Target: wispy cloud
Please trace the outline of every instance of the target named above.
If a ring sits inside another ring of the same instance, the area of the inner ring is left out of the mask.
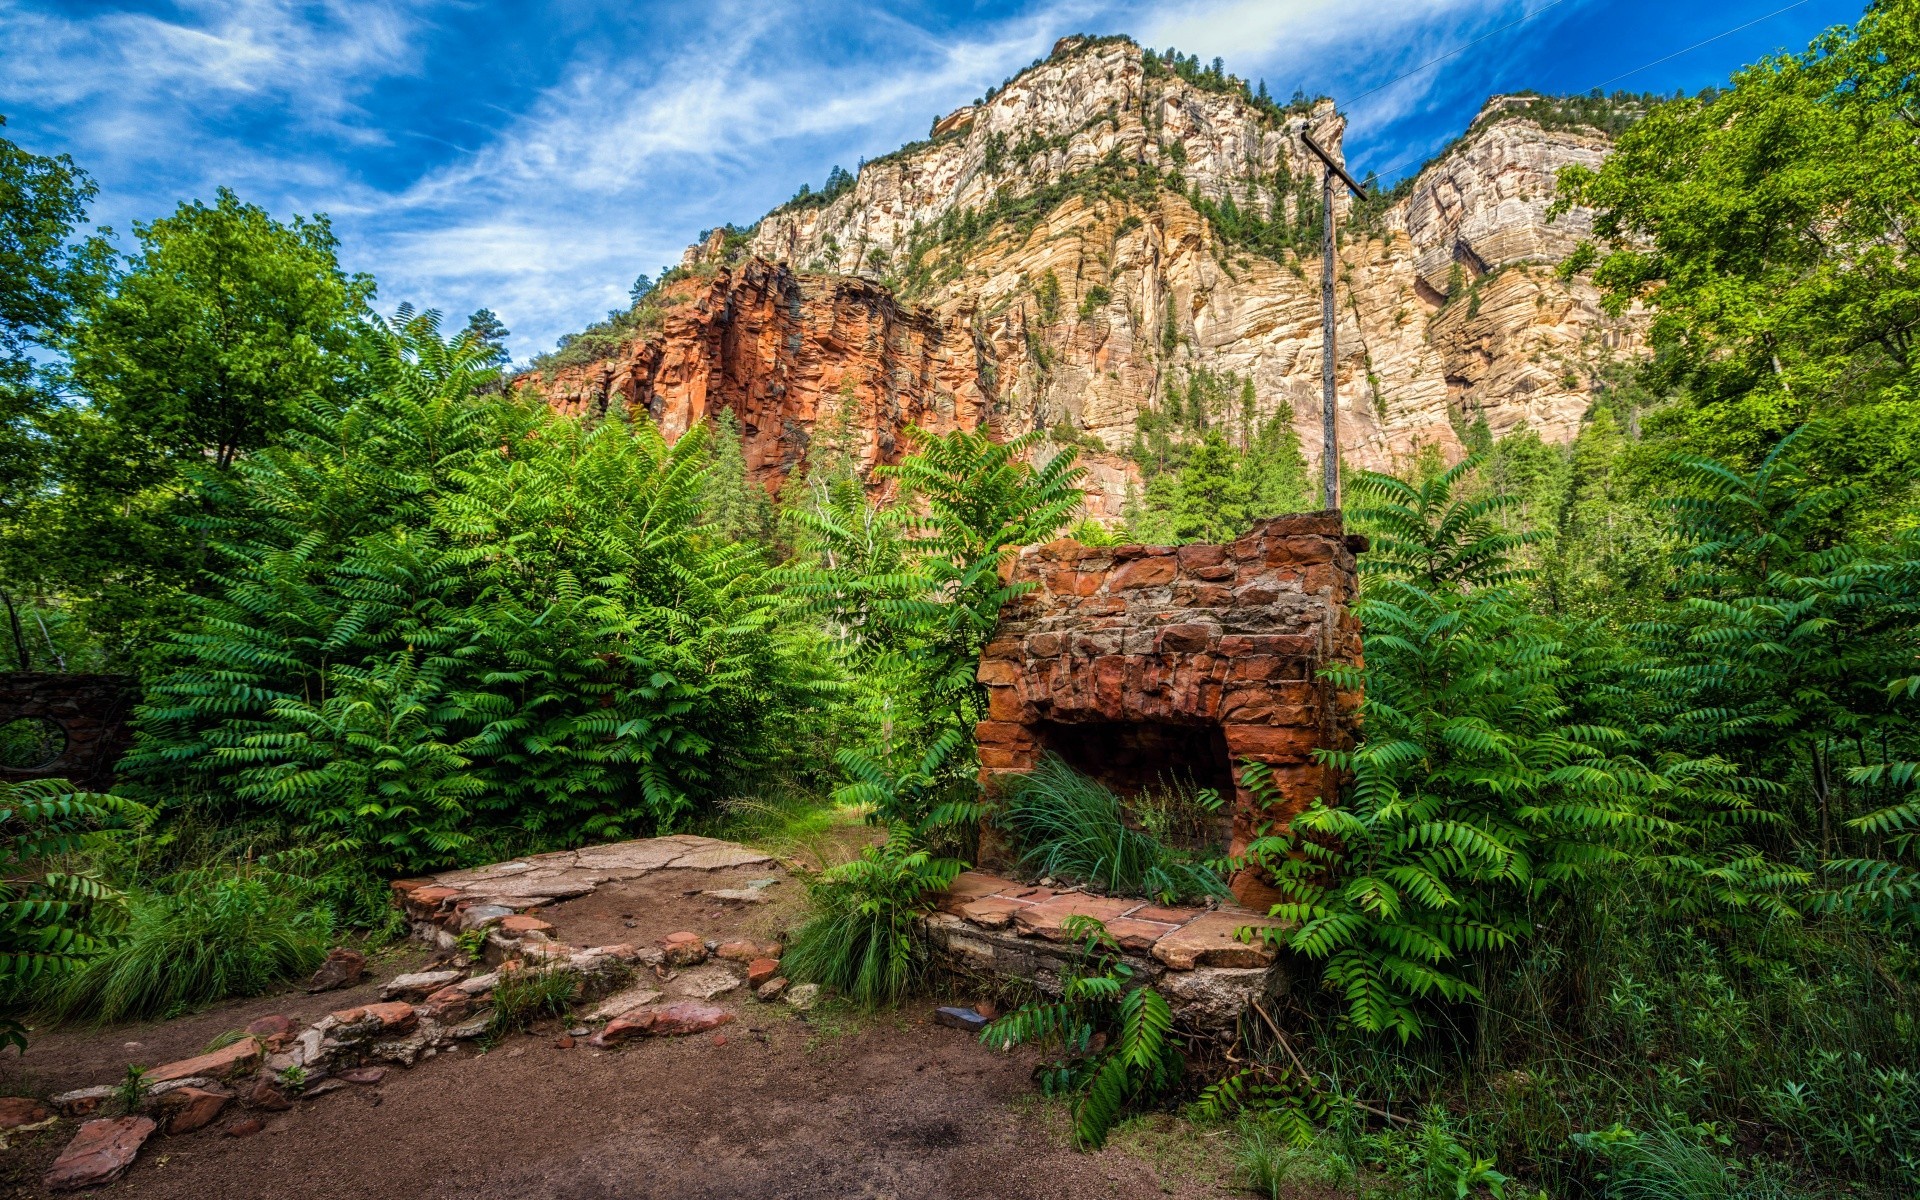
[[[349,268],[375,273],[387,305],[406,299],[458,315],[485,304],[503,315],[523,356],[621,303],[634,273],[673,261],[702,227],[754,218],[836,162],[849,166],[924,134],[930,118],[972,98],[1074,32],[1132,32],[1145,43],[1225,59],[1235,73],[1350,100],[1546,0],[1032,0],[995,17],[973,3],[943,14],[936,0],[709,0],[701,4],[640,4],[616,0],[0,0],[0,109],[12,117],[7,133],[38,150],[66,150],[100,178],[102,218],[150,217],[225,183],[280,213],[322,210],[334,215]],[[1598,2],[1563,0],[1551,12],[1456,59],[1365,96],[1350,111],[1349,151],[1369,167],[1429,149],[1457,129],[1490,89],[1548,82],[1528,51],[1550,26]]]

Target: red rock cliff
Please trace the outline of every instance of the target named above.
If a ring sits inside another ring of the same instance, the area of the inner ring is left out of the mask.
[[[982,352],[968,328],[944,322],[927,310],[899,303],[887,288],[857,277],[805,275],[757,259],[672,285],[661,324],[605,361],[559,369],[549,380],[530,372],[520,383],[536,388],[556,409],[577,415],[604,414],[616,395],[649,412],[670,440],[724,407],[739,419],[749,470],[772,490],[803,457],[814,430],[834,419],[841,405],[852,406],[846,418],[863,470],[903,457],[908,427],[917,426],[936,432],[976,428],[989,419],[989,399],[982,386]]]

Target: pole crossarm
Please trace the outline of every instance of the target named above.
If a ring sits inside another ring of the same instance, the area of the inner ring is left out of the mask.
[[[1342,166],[1303,129],[1300,136],[1305,145],[1333,172],[1346,184],[1357,198],[1368,199],[1365,187],[1354,179]]]

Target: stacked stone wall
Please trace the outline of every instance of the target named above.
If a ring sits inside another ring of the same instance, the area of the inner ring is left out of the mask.
[[[1167,763],[1201,779],[1255,761],[1271,766],[1278,798],[1266,806],[1236,782],[1229,850],[1237,854],[1267,826],[1288,820],[1320,796],[1331,796],[1337,782],[1314,758],[1314,750],[1351,746],[1361,697],[1320,676],[1330,664],[1362,665],[1360,631],[1350,609],[1357,587],[1355,553],[1365,549],[1365,538],[1346,534],[1337,511],[1273,518],[1227,545],[1093,547],[1066,540],[1026,549],[1011,566],[1010,579],[1038,585],[1006,606],[977,676],[988,692],[988,718],[977,725],[982,784],[992,793],[1053,750],[1072,760],[1092,739],[1111,739],[1131,727],[1148,732],[1158,725],[1217,728],[1229,763]],[[1249,904],[1267,899],[1257,880],[1243,876],[1234,889]]]
[[[0,727],[19,719],[40,720],[56,726],[64,736],[64,747],[51,762],[19,768],[0,765],[0,780],[15,782],[41,778],[61,778],[85,789],[104,791],[112,786],[114,767],[132,743],[128,723],[138,696],[136,681],[130,676],[102,674],[68,674],[33,672],[0,672]]]

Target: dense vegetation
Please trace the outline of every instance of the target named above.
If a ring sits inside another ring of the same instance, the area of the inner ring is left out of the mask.
[[[282,222],[228,193],[135,228],[131,254],[80,231],[91,187],[76,166],[0,143],[0,301],[0,666],[137,671],[146,694],[120,797],[85,796],[52,782],[0,791],[0,988],[12,1014],[158,1015],[285,982],[336,938],[387,932],[383,876],[711,820],[729,795],[780,792],[868,813],[877,844],[809,880],[814,907],[785,966],[862,1004],[889,1004],[931,977],[918,917],[994,820],[1036,871],[1173,896],[1215,891],[1226,868],[1259,868],[1280,888],[1293,983],[1281,1007],[1246,1019],[1228,1069],[1190,1082],[1165,1003],[1091,925],[1063,994],[1011,1012],[986,1037],[1045,1049],[1040,1082],[1074,1104],[1078,1140],[1096,1146],[1126,1113],[1184,1099],[1194,1120],[1228,1122],[1246,1183],[1272,1196],[1296,1184],[1429,1196],[1890,1196],[1920,1189],[1920,797],[1920,402],[1911,343],[1920,303],[1909,233],[1920,219],[1913,137],[1920,3],[1893,0],[1802,54],[1756,64],[1721,92],[1648,104],[1602,167],[1566,173],[1562,196],[1596,208],[1595,243],[1575,257],[1613,304],[1653,310],[1652,356],[1599,368],[1594,407],[1569,447],[1467,427],[1464,462],[1419,454],[1396,475],[1351,474],[1347,519],[1374,539],[1363,561],[1364,741],[1331,757],[1347,784],[1232,863],[1201,863],[1155,813],[1051,762],[997,809],[979,796],[969,734],[984,705],[973,669],[1006,600],[1005,559],[1080,515],[1073,451],[1036,462],[1044,436],[920,435],[894,465],[863,468],[849,404],[822,420],[776,504],[752,478],[728,419],[668,443],[642,415],[562,419],[503,384],[498,319],[483,311],[449,339],[432,313],[374,314],[372,281],[342,273],[323,217]],[[1246,380],[1182,369],[1139,419],[1132,537],[1224,540],[1266,514],[1313,505],[1289,413],[1261,416]],[[1044,190],[922,233],[907,268],[929,278],[952,247],[1043,212]],[[1161,176],[1117,163],[1062,187],[1159,188]],[[565,1002],[533,989],[501,1003],[501,1029]],[[1203,86],[1246,86],[1178,55],[1150,60]]]

